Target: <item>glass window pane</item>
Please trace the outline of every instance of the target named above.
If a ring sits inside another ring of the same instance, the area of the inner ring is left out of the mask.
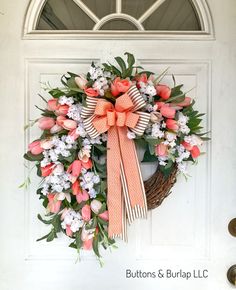
[[[122,19],[116,19],[109,21],[104,24],[100,29],[103,30],[133,30],[137,30],[137,28],[134,24]]]
[[[137,19],[149,8],[157,1],[155,0],[122,0],[122,13],[124,13],[132,16]]]
[[[75,4],[74,0],[49,0],[44,7],[39,20],[37,27],[38,30],[92,30],[95,23],[87,15],[79,6]]]
[[[143,23],[145,30],[159,30],[180,31],[189,31],[201,30],[199,20],[196,12],[190,0],[166,0],[157,10],[146,19]]]
[[[115,13],[116,11],[116,0],[83,0],[83,1],[90,10],[99,18],[101,18],[112,13]]]

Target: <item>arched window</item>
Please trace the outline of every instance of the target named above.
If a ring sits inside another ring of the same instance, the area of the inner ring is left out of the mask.
[[[205,0],[112,0],[32,0],[31,4],[28,10],[25,26],[25,35],[29,34],[40,35],[64,34],[81,36],[88,35],[96,37],[109,35],[113,37],[128,35],[139,38],[142,35],[146,36],[171,35],[212,35],[213,33],[211,18]]]

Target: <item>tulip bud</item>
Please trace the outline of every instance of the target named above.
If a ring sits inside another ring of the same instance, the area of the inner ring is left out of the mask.
[[[162,119],[162,115],[158,112],[151,112],[150,115],[150,121],[153,123],[159,123]]]
[[[102,203],[98,200],[94,199],[93,201],[92,199],[91,205],[90,203],[91,209],[95,214],[98,214],[102,206]]]
[[[37,155],[43,152],[43,148],[41,146],[41,142],[38,140],[37,140],[33,142],[28,145],[28,148],[30,152],[34,155]]]
[[[56,124],[50,129],[50,133],[53,134],[60,132],[63,128],[57,124]]]
[[[53,171],[54,174],[58,175],[63,173],[64,172],[64,168],[63,164],[57,164]]]
[[[75,78],[75,82],[77,86],[81,89],[85,89],[87,82],[88,82],[84,75],[80,74],[82,75],[80,75],[76,77]]]
[[[55,124],[55,120],[53,118],[49,117],[41,117],[38,121],[38,125],[41,130],[50,130]]]
[[[41,142],[41,146],[42,148],[47,150],[52,148],[53,146],[53,144],[52,140],[48,139],[43,140]]]

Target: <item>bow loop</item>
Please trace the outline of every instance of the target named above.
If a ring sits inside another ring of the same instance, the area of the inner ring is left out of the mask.
[[[134,107],[134,104],[130,96],[126,93],[116,99],[115,107],[116,111],[120,112],[129,111]]]

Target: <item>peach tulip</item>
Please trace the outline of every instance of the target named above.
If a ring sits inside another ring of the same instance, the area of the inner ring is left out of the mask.
[[[49,117],[41,117],[38,121],[38,125],[41,130],[50,130],[55,124],[55,120],[53,118]]]
[[[56,115],[60,116],[61,115],[65,116],[66,115],[67,115],[69,108],[69,106],[67,105],[59,105],[56,111],[55,110]]]
[[[175,109],[171,107],[167,104],[165,104],[161,107],[160,111],[161,113],[164,117],[173,119],[175,117],[175,113],[176,113]]]
[[[82,192],[81,191],[80,185],[78,180],[76,180],[72,185],[72,191],[73,195],[76,195]]]
[[[47,209],[50,211],[48,212],[54,213],[58,213],[60,210],[61,205],[62,201],[56,199],[54,194],[48,194],[47,196],[48,200],[48,204]]]
[[[86,241],[92,239],[94,236],[94,234],[96,230],[94,229],[89,229],[87,230],[84,226],[82,229],[81,235],[81,239],[82,241]]]
[[[84,189],[81,193],[81,191],[76,195],[76,199],[79,204],[83,201],[87,201],[89,199],[89,195],[87,191],[85,190]]]
[[[166,145],[162,143],[161,143],[155,147],[156,156],[157,155],[162,157],[167,156],[167,145]]]
[[[79,88],[83,90],[84,89],[86,88],[86,85],[88,81],[87,80],[85,76],[81,74],[81,75],[78,76],[74,79],[76,84]]]
[[[194,159],[198,157],[200,155],[200,151],[198,147],[198,146],[195,145],[195,147],[194,145],[190,151],[192,158],[194,158]]]
[[[77,160],[73,161],[73,163],[70,163],[72,164],[68,167],[67,172],[68,173],[69,173],[74,177],[78,178],[79,174],[80,175],[82,167],[81,161]]]
[[[177,131],[179,128],[179,127],[176,120],[172,119],[167,119],[166,122],[166,127],[171,130]]]
[[[113,82],[111,85],[111,91],[112,95],[116,97],[117,96],[121,93],[123,93],[127,92],[131,85],[131,82],[127,79],[122,79],[119,77],[117,77]]]
[[[73,235],[73,233],[69,225],[66,225],[66,235],[70,237],[74,236]]]
[[[171,94],[171,90],[168,86],[160,84],[156,86],[156,90],[158,97],[159,95],[162,99],[166,100],[169,99],[169,98]]]
[[[96,214],[98,214],[102,206],[102,204],[99,200],[93,199],[90,205],[92,211]]]
[[[57,110],[59,106],[58,101],[58,99],[52,98],[54,99],[50,99],[47,103],[47,108],[49,111],[53,111]]]
[[[54,167],[53,172],[55,174],[62,174],[64,171],[64,165],[62,164],[58,164]]]
[[[41,143],[41,147],[46,150],[50,149],[54,146],[52,140],[48,139],[44,139],[46,140],[42,140]]]
[[[74,129],[72,130],[67,134],[74,140],[74,141],[80,136],[77,131],[78,130]]]
[[[92,167],[92,162],[90,158],[87,162],[81,161],[82,167],[86,169],[91,169]]]
[[[145,83],[149,82],[148,81],[148,78],[146,73],[141,73],[143,74],[139,74],[135,76],[135,79],[137,83],[137,85],[140,89],[140,82]]]
[[[88,96],[93,97],[97,97],[99,95],[98,91],[91,88],[87,88],[85,89],[84,90],[85,94]]]
[[[37,155],[42,153],[43,152],[43,148],[41,146],[41,141],[39,140],[35,140],[37,141],[34,141],[28,145],[28,148],[30,152],[34,155]]]
[[[50,129],[50,133],[53,134],[60,132],[63,128],[57,124],[56,124]]]
[[[56,124],[61,127],[62,127],[64,121],[68,119],[64,116],[58,116],[56,120]]]
[[[193,147],[191,144],[185,141],[184,140],[181,144],[183,145],[186,150],[191,151]]]
[[[185,97],[184,101],[179,103],[176,103],[176,105],[182,107],[186,107],[190,105],[192,100],[190,97]]]
[[[109,219],[109,214],[107,210],[105,211],[97,216],[99,216],[99,217],[105,221],[108,221]]]
[[[52,163],[49,164],[44,167],[41,167],[41,173],[42,177],[44,177],[48,176],[52,173],[53,169],[53,168],[56,166]]]
[[[84,205],[81,211],[82,216],[83,220],[87,222],[90,221],[91,217],[91,209],[89,205]]]
[[[89,240],[83,242],[83,249],[86,250],[91,250],[92,249],[93,239],[89,239]]]
[[[62,122],[62,127],[67,130],[72,130],[76,128],[77,128],[77,122],[73,120],[67,119]]]

